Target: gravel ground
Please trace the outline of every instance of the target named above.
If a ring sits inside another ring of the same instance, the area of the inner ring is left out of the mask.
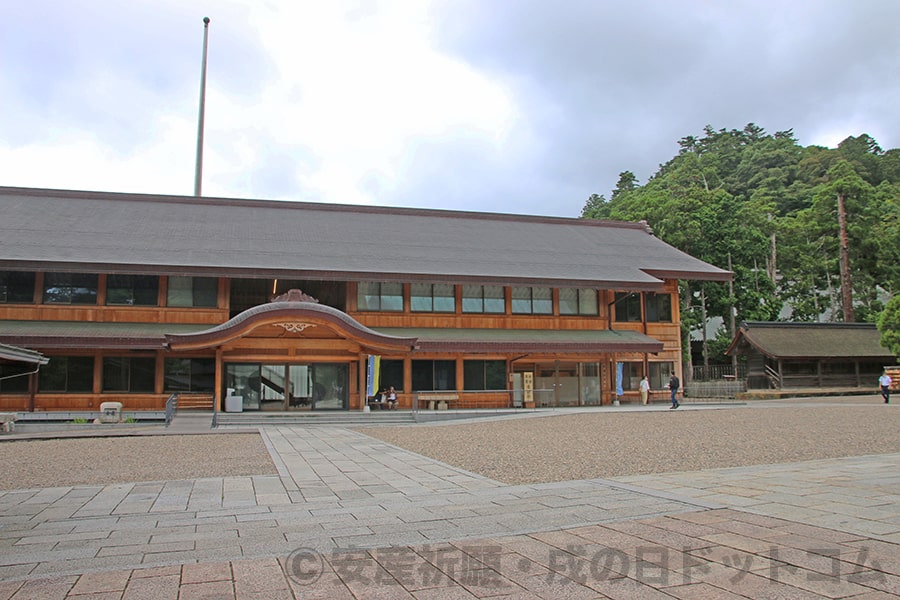
[[[423,426],[367,427],[358,431],[387,442],[508,484],[533,483],[800,461],[836,457],[900,452],[900,409],[871,400],[788,408],[776,404],[701,410],[580,413]],[[0,490],[267,474],[277,473],[261,437],[256,434],[184,435],[8,441],[0,444]]]
[[[209,477],[273,474],[277,472],[264,443],[258,433],[217,435],[176,435],[7,441],[0,444],[0,489],[13,489],[187,479]]]
[[[870,405],[786,407],[774,405],[723,409],[614,413],[582,413],[547,417],[461,423],[447,425],[365,428],[361,432],[401,447],[505,483],[514,484],[535,483],[790,462],[900,451],[900,408],[875,404],[874,399]]]

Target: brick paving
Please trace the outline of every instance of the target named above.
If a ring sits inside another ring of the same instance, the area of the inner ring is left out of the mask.
[[[391,446],[362,434],[339,428],[276,426],[262,430],[279,472],[274,475],[0,491],[0,600],[32,598],[234,598],[685,598],[851,598],[862,600],[900,596],[900,454],[533,485],[507,485]]]

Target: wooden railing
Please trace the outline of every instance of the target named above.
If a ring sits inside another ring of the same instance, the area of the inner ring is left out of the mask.
[[[768,365],[765,365],[765,374],[769,381],[771,387],[775,389],[782,389],[782,382],[781,378],[779,374],[775,369]]]

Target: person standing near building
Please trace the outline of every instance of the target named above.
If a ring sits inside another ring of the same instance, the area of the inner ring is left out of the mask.
[[[892,383],[892,379],[885,369],[885,371],[879,378],[880,391],[885,403],[889,403],[891,387]]]
[[[672,404],[671,409],[675,409],[679,407],[679,403],[677,399],[677,393],[680,386],[680,382],[677,376],[673,373],[670,378],[669,382],[669,386],[671,394],[671,400]]]
[[[647,406],[649,397],[650,385],[646,374],[641,380],[639,386],[642,404]]]

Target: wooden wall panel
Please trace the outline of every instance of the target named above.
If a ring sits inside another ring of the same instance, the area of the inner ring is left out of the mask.
[[[30,402],[28,394],[0,394],[0,412],[11,412],[28,411]]]
[[[48,305],[29,306],[15,305],[0,305],[0,320],[41,321],[121,322],[138,323],[201,324],[217,325],[228,320],[228,311],[221,309],[195,309],[148,307],[127,307]]]

